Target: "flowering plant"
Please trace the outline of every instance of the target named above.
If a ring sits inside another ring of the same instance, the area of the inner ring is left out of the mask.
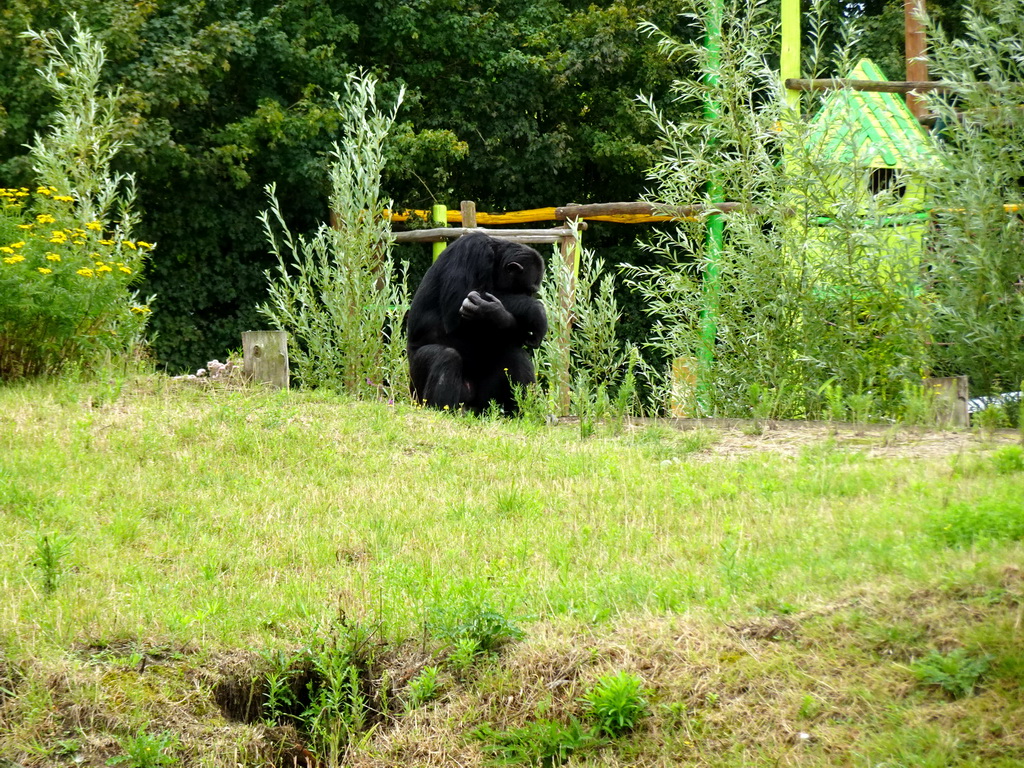
[[[74,197],[57,194],[54,187],[38,187],[33,194],[28,188],[0,189],[0,380],[57,373],[67,362],[90,363],[109,353],[116,355],[128,351],[124,346],[134,344],[142,334],[150,309],[128,290],[153,244],[127,239],[118,232],[107,232],[100,222],[92,221],[80,226],[73,214]]]
[[[131,352],[140,344],[150,309],[130,289],[153,245],[132,239],[134,178],[111,171],[111,161],[121,147],[115,95],[101,96],[96,90],[105,55],[99,42],[72,17],[74,34],[68,42],[57,32],[24,34],[42,47],[48,59],[40,73],[57,98],[58,108],[49,133],[36,137],[30,150],[39,183],[33,191],[26,187],[0,189],[0,380],[55,374],[68,365],[89,369]]]

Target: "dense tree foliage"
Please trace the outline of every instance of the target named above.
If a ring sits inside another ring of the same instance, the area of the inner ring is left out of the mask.
[[[108,53],[107,82],[122,87],[121,103],[128,116],[121,169],[137,174],[143,223],[138,236],[158,243],[144,290],[157,294],[152,324],[157,358],[172,370],[197,366],[238,346],[240,331],[261,325],[254,307],[265,297],[264,270],[271,264],[256,215],[266,206],[263,186],[272,181],[295,229],[308,232],[327,217],[326,154],[339,129],[330,94],[342,90],[347,74],[361,68],[378,75],[384,100],[404,84],[407,94],[390,147],[384,186],[398,206],[417,207],[474,198],[482,210],[506,210],[568,203],[636,199],[644,192],[646,171],[657,156],[656,135],[635,101],[641,91],[666,102],[670,80],[683,74],[637,28],[642,19],[684,38],[688,27],[671,0],[496,0],[488,4],[463,0],[286,0],[5,0],[0,20],[0,178],[8,187],[33,181],[25,146],[46,123],[52,104],[36,72],[42,51],[19,35],[26,29],[66,28],[72,10],[102,39]],[[837,4],[837,14],[870,14],[879,20],[865,44],[899,54],[903,39],[893,39],[898,3]],[[606,226],[587,236],[608,246],[612,261],[626,258],[636,230]]]

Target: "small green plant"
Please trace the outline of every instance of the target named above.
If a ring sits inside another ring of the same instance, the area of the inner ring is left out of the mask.
[[[597,397],[587,376],[580,374],[576,376],[571,394],[572,414],[578,418],[580,438],[585,440],[594,434],[599,416],[597,409]]]
[[[997,450],[992,456],[992,461],[996,470],[1000,474],[1010,474],[1024,471],[1024,447],[1013,445],[1015,446],[1005,446]]]
[[[999,403],[992,403],[972,416],[972,422],[983,434],[990,435],[998,429],[1009,425],[1009,420],[1005,410]]]
[[[72,538],[56,534],[43,535],[36,541],[36,552],[31,564],[39,569],[43,592],[48,596],[55,593],[65,572],[65,562],[70,552]]]
[[[265,719],[270,724],[281,722],[287,718],[291,717],[298,703],[293,686],[296,670],[295,663],[295,657],[277,650],[263,656],[269,662],[270,668],[266,674],[266,684],[264,708]]]
[[[848,412],[855,423],[867,423],[873,415],[876,407],[876,397],[871,391],[861,391],[854,394],[847,395],[845,399]]]
[[[648,711],[648,704],[645,698],[646,691],[640,678],[628,672],[622,671],[600,677],[596,685],[580,699],[587,713],[594,722],[598,734],[614,738],[632,730]]]
[[[911,665],[911,670],[920,682],[925,685],[938,687],[954,699],[963,698],[973,693],[979,681],[988,671],[990,664],[990,656],[972,656],[964,649],[957,649],[947,654],[934,652]]]
[[[831,421],[844,421],[848,418],[847,405],[844,396],[842,385],[835,383],[834,376],[819,387],[816,393],[824,399],[823,414],[826,420]]]
[[[463,648],[468,649],[474,646],[478,655],[496,653],[505,645],[522,639],[526,635],[518,626],[515,621],[486,606],[473,604],[467,604],[463,609],[461,616],[453,620],[444,615],[433,623],[432,629],[437,636],[456,645],[457,650],[464,642]]]
[[[543,425],[552,421],[553,409],[547,393],[540,384],[535,383],[527,386],[513,383],[513,393],[519,418],[525,423],[537,425]]]
[[[1018,541],[1024,539],[1024,506],[1016,499],[996,497],[969,502],[953,503],[929,519],[926,529],[931,536],[949,546],[964,547],[983,541]]]
[[[484,725],[474,730],[471,735],[484,743],[482,748],[492,756],[495,765],[526,765],[547,768],[562,765],[575,754],[600,745],[603,740],[581,724],[577,719],[571,718],[568,726],[549,719],[538,719],[524,726],[500,732],[489,725]]]
[[[409,693],[408,702],[409,708],[416,708],[435,699],[441,691],[438,681],[440,670],[439,666],[426,666],[409,682]]]
[[[473,666],[482,654],[478,641],[471,637],[461,637],[456,640],[452,651],[446,660],[446,666],[452,670],[456,675],[465,675]]]
[[[137,736],[121,739],[119,743],[124,754],[108,759],[107,765],[129,768],[167,768],[178,764],[179,760],[173,751],[180,745],[176,735],[168,732],[152,735],[146,732],[141,732]]]

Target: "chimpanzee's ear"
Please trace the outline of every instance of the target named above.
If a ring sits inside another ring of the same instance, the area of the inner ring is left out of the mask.
[[[514,261],[509,261],[505,266],[505,271],[511,274],[514,274],[523,272],[525,268],[521,263]]]

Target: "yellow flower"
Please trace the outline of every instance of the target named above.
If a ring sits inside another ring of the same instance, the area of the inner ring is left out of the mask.
[[[11,242],[10,247],[15,249],[23,247],[26,243],[24,241],[20,241],[18,242],[12,243]]]
[[[102,239],[98,242],[103,245],[109,246],[114,245],[114,241],[109,239]]]
[[[25,260],[24,256],[19,254],[19,255],[10,256],[3,259],[4,263],[12,265],[20,262]]]
[[[41,224],[46,224],[53,223],[56,221],[54,217],[48,214],[39,214],[35,219]]]
[[[52,270],[48,268],[42,267],[37,268],[37,269],[40,273],[45,275],[48,274],[52,273]]]
[[[82,268],[78,270],[75,273],[84,277],[93,277],[94,273],[92,269],[88,268]]]
[[[33,223],[29,223],[27,224],[23,224],[17,225],[19,229],[28,230],[32,229],[35,225]]]
[[[57,262],[61,261],[61,255],[51,252],[46,252],[46,260]]]
[[[136,314],[147,314],[151,312],[150,308],[147,306],[132,306],[130,311]]]
[[[84,245],[86,241],[82,240],[74,240],[72,241],[74,245]]]
[[[11,254],[14,254],[14,250],[11,248],[7,246],[2,246],[4,247],[0,247],[0,252]]]
[[[132,270],[131,269],[124,266],[120,266],[119,269],[122,273],[128,274],[132,274]]]
[[[144,241],[139,241],[138,240],[137,245],[145,249],[150,249],[154,248],[154,244],[149,243]]]
[[[111,272],[112,270],[111,266],[106,265],[102,265],[97,268],[96,272],[98,273]]]
[[[93,221],[86,224],[86,229],[94,231],[102,231],[102,227],[101,223],[97,221]]]
[[[54,195],[53,199],[57,201],[64,202],[74,202],[75,198],[71,196],[63,195]]]
[[[136,245],[134,242],[125,240],[127,241],[122,241],[124,246],[125,245],[132,250],[136,250]]]
[[[37,188],[36,193],[43,195],[48,195],[52,194],[50,188],[41,186]]]

